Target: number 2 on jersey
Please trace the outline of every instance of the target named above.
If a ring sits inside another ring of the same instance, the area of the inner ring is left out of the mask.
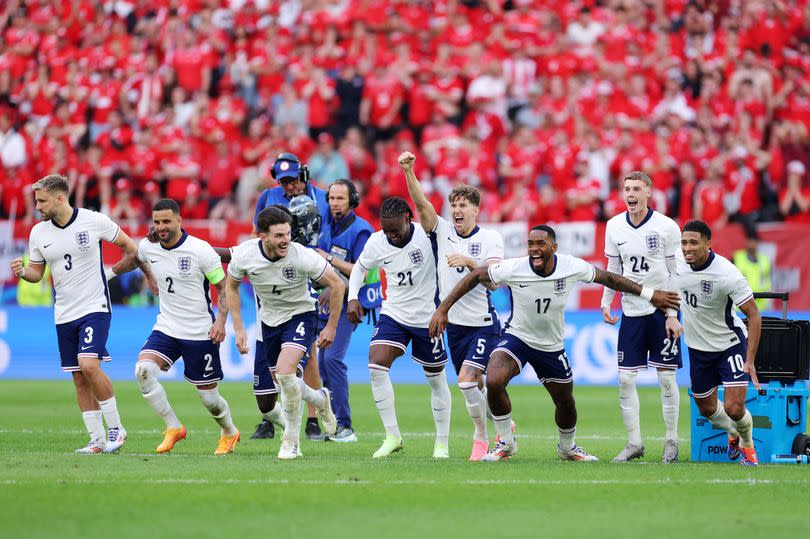
[[[173,279],[170,277],[166,277],[165,280],[168,284],[168,290],[167,288],[168,293],[170,293],[174,294],[175,292],[173,289]]]

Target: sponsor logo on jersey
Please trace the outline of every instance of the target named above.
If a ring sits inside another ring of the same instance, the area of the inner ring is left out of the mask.
[[[90,241],[90,235],[88,231],[83,231],[75,234],[75,238],[78,245],[82,247],[89,245]]]
[[[554,292],[557,294],[563,293],[565,291],[566,285],[566,281],[565,277],[560,279],[555,279],[554,284]]]
[[[291,266],[286,266],[282,268],[282,275],[285,280],[292,281],[296,279],[297,273],[295,267]]]
[[[650,252],[654,252],[658,250],[660,245],[660,239],[658,234],[653,234],[645,237],[646,245]]]
[[[468,246],[468,251],[470,255],[470,256],[475,257],[479,256],[481,253],[482,249],[482,245],[479,241],[475,243],[470,243]]]
[[[713,282],[706,280],[701,280],[700,285],[700,289],[703,296],[706,297],[711,296],[713,291]]]
[[[409,258],[414,265],[421,265],[424,261],[424,257],[420,248],[415,250],[408,253]]]
[[[181,272],[186,273],[190,271],[191,267],[191,257],[188,256],[178,257],[178,267]]]

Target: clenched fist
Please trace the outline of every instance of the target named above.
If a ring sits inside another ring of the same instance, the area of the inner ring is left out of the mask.
[[[406,151],[401,153],[398,158],[398,163],[403,170],[406,171],[412,170],[415,159],[415,154]]]

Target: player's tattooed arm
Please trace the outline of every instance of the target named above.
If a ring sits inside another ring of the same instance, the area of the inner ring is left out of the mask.
[[[228,314],[228,306],[225,287],[226,279],[222,279],[213,285],[217,291],[218,299],[217,303],[218,309],[216,320],[209,332],[209,337],[215,344],[219,344],[224,340],[225,334],[225,325]]]
[[[430,321],[429,332],[432,337],[440,336],[444,331],[448,322],[448,313],[450,309],[459,299],[472,290],[480,283],[486,284],[492,282],[490,278],[487,266],[481,266],[462,279],[451,291],[438,307]]]
[[[132,239],[121,230],[113,243],[123,250],[125,255],[124,260],[118,263],[124,263],[121,269],[125,269],[134,262],[136,266],[143,272],[150,290],[154,295],[158,295],[159,291],[156,280],[147,262],[141,261],[137,258],[138,247]],[[112,273],[118,275],[127,271],[131,271],[133,268],[122,271],[116,271],[116,266],[113,266]]]
[[[437,212],[425,195],[420,184],[413,171],[413,167],[415,160],[415,155],[409,152],[402,152],[398,158],[398,162],[404,173],[409,194],[415,205],[419,218],[420,223],[424,230],[430,233],[435,228],[437,220]]]
[[[645,297],[656,307],[663,310],[670,309],[678,309],[680,296],[676,293],[659,290],[652,291],[618,274],[602,270],[598,268],[594,268],[595,272],[594,282],[620,292]],[[647,294],[651,294],[648,298]]]
[[[214,250],[220,258],[221,262],[225,264],[230,263],[232,254],[230,248],[222,248],[214,247]]]

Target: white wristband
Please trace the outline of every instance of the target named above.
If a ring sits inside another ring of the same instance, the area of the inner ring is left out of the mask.
[[[650,302],[652,298],[654,293],[654,289],[647,287],[643,286],[639,295],[642,298]]]
[[[112,278],[117,276],[117,274],[113,272],[112,267],[108,268],[106,268],[104,273],[106,282],[107,281],[108,283]]]

